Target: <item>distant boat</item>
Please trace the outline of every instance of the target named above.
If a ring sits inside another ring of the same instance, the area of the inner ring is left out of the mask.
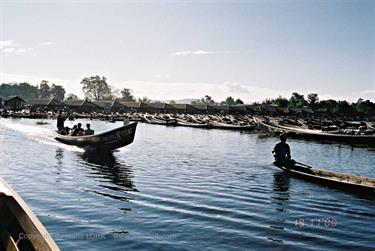
[[[133,123],[130,123],[124,126],[102,133],[94,135],[84,136],[69,136],[63,135],[56,133],[55,139],[59,142],[80,147],[87,149],[98,150],[108,150],[108,151],[120,148],[125,146],[131,144],[134,140],[137,124],[137,121]]]
[[[52,238],[42,224],[23,200],[4,180],[0,178],[0,250],[24,250],[56,251],[60,250]]]
[[[346,174],[318,169],[307,166],[301,163],[297,163],[292,165],[285,165],[274,162],[274,165],[292,175],[306,180],[321,184],[326,186],[333,187],[340,189],[348,190],[348,191],[360,194],[366,194],[375,195],[375,178],[371,178]]]
[[[342,142],[350,144],[358,144],[371,146],[375,146],[375,135],[359,135],[343,134],[335,133],[323,132],[319,130],[315,130],[300,128],[284,126],[279,124],[275,122],[268,122],[260,118],[254,117],[254,120],[258,126],[268,131],[272,132],[285,133],[289,136],[293,138],[310,139],[330,141]]]

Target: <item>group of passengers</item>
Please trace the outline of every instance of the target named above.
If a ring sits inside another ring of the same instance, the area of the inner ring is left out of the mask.
[[[71,128],[67,127],[63,127],[59,128],[59,133],[63,135],[76,136],[83,136],[92,135],[94,134],[94,130],[92,130],[90,125],[88,122],[86,125],[86,129],[82,128],[82,124],[81,123],[77,123],[79,124],[75,125]]]
[[[94,130],[91,129],[91,126],[88,122],[86,125],[86,129],[83,129],[81,123],[79,123],[71,128],[63,126],[66,118],[64,118],[61,111],[60,111],[58,116],[57,119],[57,126],[59,133],[63,135],[76,136],[83,136],[92,135],[94,134]]]

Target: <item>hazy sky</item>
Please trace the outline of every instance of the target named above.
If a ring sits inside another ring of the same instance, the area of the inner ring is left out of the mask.
[[[103,1],[11,1],[0,0],[0,82],[17,81],[28,81],[32,84],[39,84],[42,79],[64,85],[67,91],[82,95],[80,84],[81,78],[99,74],[106,76],[109,83],[117,88],[130,87],[136,95],[160,100],[190,98],[199,98],[209,93],[215,100],[222,100],[227,96],[239,97],[248,102],[281,95],[289,97],[293,90],[305,94],[316,92],[323,98],[333,98],[356,100],[360,97],[375,100],[375,1],[193,1],[155,1],[149,2]]]

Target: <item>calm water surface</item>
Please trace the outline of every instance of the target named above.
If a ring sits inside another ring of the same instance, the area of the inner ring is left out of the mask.
[[[0,175],[10,183],[29,205],[46,227],[62,250],[262,250],[266,249],[281,250],[375,250],[375,199],[361,197],[289,177],[271,165],[272,161],[271,151],[277,138],[261,138],[256,135],[229,131],[166,127],[162,126],[139,124],[134,143],[110,155],[88,154],[77,148],[64,145],[54,141],[51,133],[56,121],[51,121],[49,125],[37,126],[34,120],[22,120],[0,119]],[[325,169],[373,177],[375,172],[375,152],[368,149],[290,140],[293,155],[298,161]],[[120,126],[120,123],[95,122],[91,125],[97,132]],[[324,223],[323,219],[329,219],[332,224]]]

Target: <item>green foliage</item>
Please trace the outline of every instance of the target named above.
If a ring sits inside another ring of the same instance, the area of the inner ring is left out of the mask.
[[[233,97],[230,96],[226,98],[225,103],[225,104],[230,105],[235,105],[235,99],[234,101]]]
[[[66,91],[65,90],[61,85],[57,85],[53,84],[52,85],[50,89],[50,95],[51,95],[56,99],[60,101],[64,100]]]
[[[274,100],[274,104],[278,106],[279,107],[288,107],[289,103],[287,99],[281,96],[280,96]]]
[[[330,99],[328,100],[323,100],[319,102],[318,107],[321,108],[326,109],[330,112],[333,113],[335,108],[337,104],[337,101]]]
[[[354,106],[359,113],[362,113],[371,115],[375,115],[375,104],[368,100],[364,101],[361,97],[356,103],[353,103]]]
[[[138,102],[147,103],[151,103],[152,101],[152,100],[145,96],[143,98],[139,98],[138,101]]]
[[[304,95],[302,95],[296,92],[294,92],[289,100],[289,102],[288,106],[291,108],[301,108],[306,105],[307,102],[306,101],[304,97]]]
[[[19,96],[25,100],[28,100],[36,98],[47,98],[54,97],[59,100],[63,100],[65,94],[65,90],[62,86],[53,84],[51,88],[49,85],[47,80],[43,80],[39,86],[34,86],[29,84],[25,82],[17,83],[4,83],[0,85],[0,97],[5,98],[9,96],[15,95]]]
[[[85,94],[86,97],[90,99],[98,101],[99,100],[105,100],[112,99],[113,97],[111,88],[108,84],[106,80],[106,77],[103,76],[102,78],[97,75],[85,78],[81,81],[82,89]]]
[[[75,100],[79,99],[78,96],[72,93],[68,94],[66,99],[64,100]]]
[[[317,104],[319,101],[318,94],[314,93],[310,94],[308,94],[307,99],[308,99],[308,103],[311,108],[315,108]]]
[[[235,104],[244,104],[244,103],[241,99],[237,98],[235,102]]]
[[[216,103],[215,102],[211,97],[212,96],[205,95],[205,97],[201,99],[201,102],[204,104],[208,104],[212,105]]]
[[[127,88],[123,88],[121,91],[121,98],[119,98],[123,101],[135,101],[135,99],[132,93],[132,90]]]
[[[333,109],[333,113],[338,114],[336,115],[347,116],[354,115],[356,113],[356,109],[352,106],[346,101],[338,101],[334,107]]]
[[[51,96],[50,87],[48,84],[48,81],[44,80],[42,80],[39,86],[39,92],[38,90],[39,98],[49,98]]]

